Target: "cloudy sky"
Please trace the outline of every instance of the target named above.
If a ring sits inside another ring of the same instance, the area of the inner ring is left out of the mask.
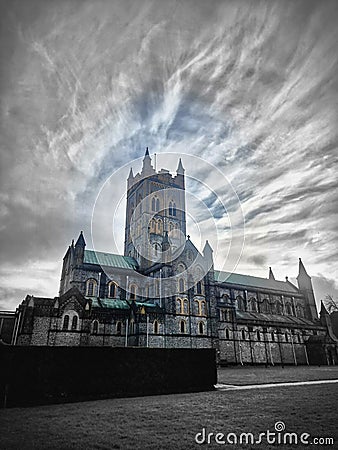
[[[220,200],[229,201],[229,185],[234,189],[240,201],[226,205],[236,217],[245,216],[245,243],[236,271],[265,277],[271,265],[277,278],[296,277],[300,256],[313,280],[318,300],[328,294],[338,297],[338,229],[338,178],[336,173],[338,156],[338,3],[334,1],[188,1],[115,0],[111,1],[20,1],[0,1],[1,177],[1,223],[0,308],[13,309],[28,294],[54,297],[58,292],[62,258],[71,240],[83,229],[89,243],[91,235],[91,219],[94,202],[106,178],[129,162],[141,157],[147,145],[153,155],[168,152],[182,153],[187,175],[199,171],[190,165],[193,155],[202,158],[219,169],[228,182],[200,170],[199,179],[218,189]],[[197,187],[194,193],[204,195],[206,204],[217,210],[214,199]],[[220,251],[216,254],[217,265],[223,265],[224,257]],[[123,249],[123,217],[120,223],[120,241]],[[111,251],[111,243],[107,241],[106,250]],[[221,223],[221,213],[214,219]],[[125,187],[122,175],[119,182]]]

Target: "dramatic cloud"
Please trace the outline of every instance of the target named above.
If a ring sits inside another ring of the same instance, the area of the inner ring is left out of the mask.
[[[286,2],[280,1],[124,1],[9,1],[1,1],[0,87],[1,91],[1,208],[1,263],[0,267],[1,307],[14,308],[25,294],[57,296],[62,257],[71,240],[83,229],[89,244],[91,215],[96,196],[106,179],[121,166],[143,155],[146,145],[154,153],[172,152],[200,157],[215,165],[226,177],[238,195],[241,207],[221,181],[196,167],[186,167],[186,173],[202,180],[221,195],[221,200],[232,213],[231,234],[240,233],[241,210],[245,218],[245,244],[237,271],[267,277],[267,266],[272,266],[276,277],[296,276],[299,256],[318,285],[318,298],[327,293],[338,294],[337,246],[338,188],[336,171],[338,159],[338,27],[338,6],[335,0]],[[197,186],[195,191],[211,209],[216,222],[228,230],[219,201]],[[227,248],[226,231],[216,256],[218,267],[224,264],[223,250]],[[123,220],[121,216],[120,243],[123,248]]]

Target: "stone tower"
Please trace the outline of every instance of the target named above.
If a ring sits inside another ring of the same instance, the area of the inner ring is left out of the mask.
[[[131,168],[127,182],[127,197],[124,252],[125,256],[132,256],[137,260],[140,270],[142,271],[163,260],[163,254],[168,248],[168,239],[170,244],[170,250],[173,254],[185,245],[186,235],[185,190],[184,169],[180,158],[175,176],[164,168],[157,172],[152,165],[152,161],[147,147],[145,154],[141,172],[134,176]]]

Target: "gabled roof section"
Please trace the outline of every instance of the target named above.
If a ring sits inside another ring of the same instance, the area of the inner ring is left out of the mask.
[[[200,256],[202,256],[201,254],[193,243],[190,239],[190,238],[189,234],[185,243],[185,248],[186,250],[190,249],[191,250],[196,254]]]
[[[304,318],[298,318],[294,316],[278,315],[260,313],[246,312],[237,310],[236,315],[237,319],[248,321],[268,322],[269,323],[273,322],[291,326],[300,326],[304,327],[309,326],[318,326],[319,324]]]
[[[81,231],[79,236],[75,245],[75,247],[83,247],[83,249],[86,245],[85,240],[83,235],[83,231]]]
[[[290,283],[285,282],[272,279],[268,279],[246,275],[215,270],[215,281],[219,282],[219,283],[223,282],[229,284],[237,285],[245,287],[266,289],[267,290],[280,291],[292,294],[299,293],[298,289]]]
[[[120,255],[95,251],[91,250],[84,250],[84,263],[97,265],[104,266],[126,269],[137,270],[138,265],[135,259],[131,257]]]

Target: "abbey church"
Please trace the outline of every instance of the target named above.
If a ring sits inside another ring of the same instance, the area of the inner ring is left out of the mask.
[[[219,364],[308,364],[313,362],[313,349],[320,353],[321,364],[337,364],[337,339],[333,333],[328,314],[323,305],[319,318],[311,280],[300,258],[297,286],[289,281],[276,281],[271,268],[266,278],[219,271],[214,265],[212,248],[207,240],[202,252],[196,248],[186,231],[185,170],[180,159],[175,175],[164,169],[155,171],[147,148],[141,172],[134,175],[132,168],[127,181],[127,194],[124,255],[99,252],[87,248],[85,236],[81,232],[76,242],[71,243],[63,259],[59,295],[54,298],[42,298],[28,295],[17,308],[12,343],[17,345],[76,346],[136,346],[166,348],[215,348]]]

